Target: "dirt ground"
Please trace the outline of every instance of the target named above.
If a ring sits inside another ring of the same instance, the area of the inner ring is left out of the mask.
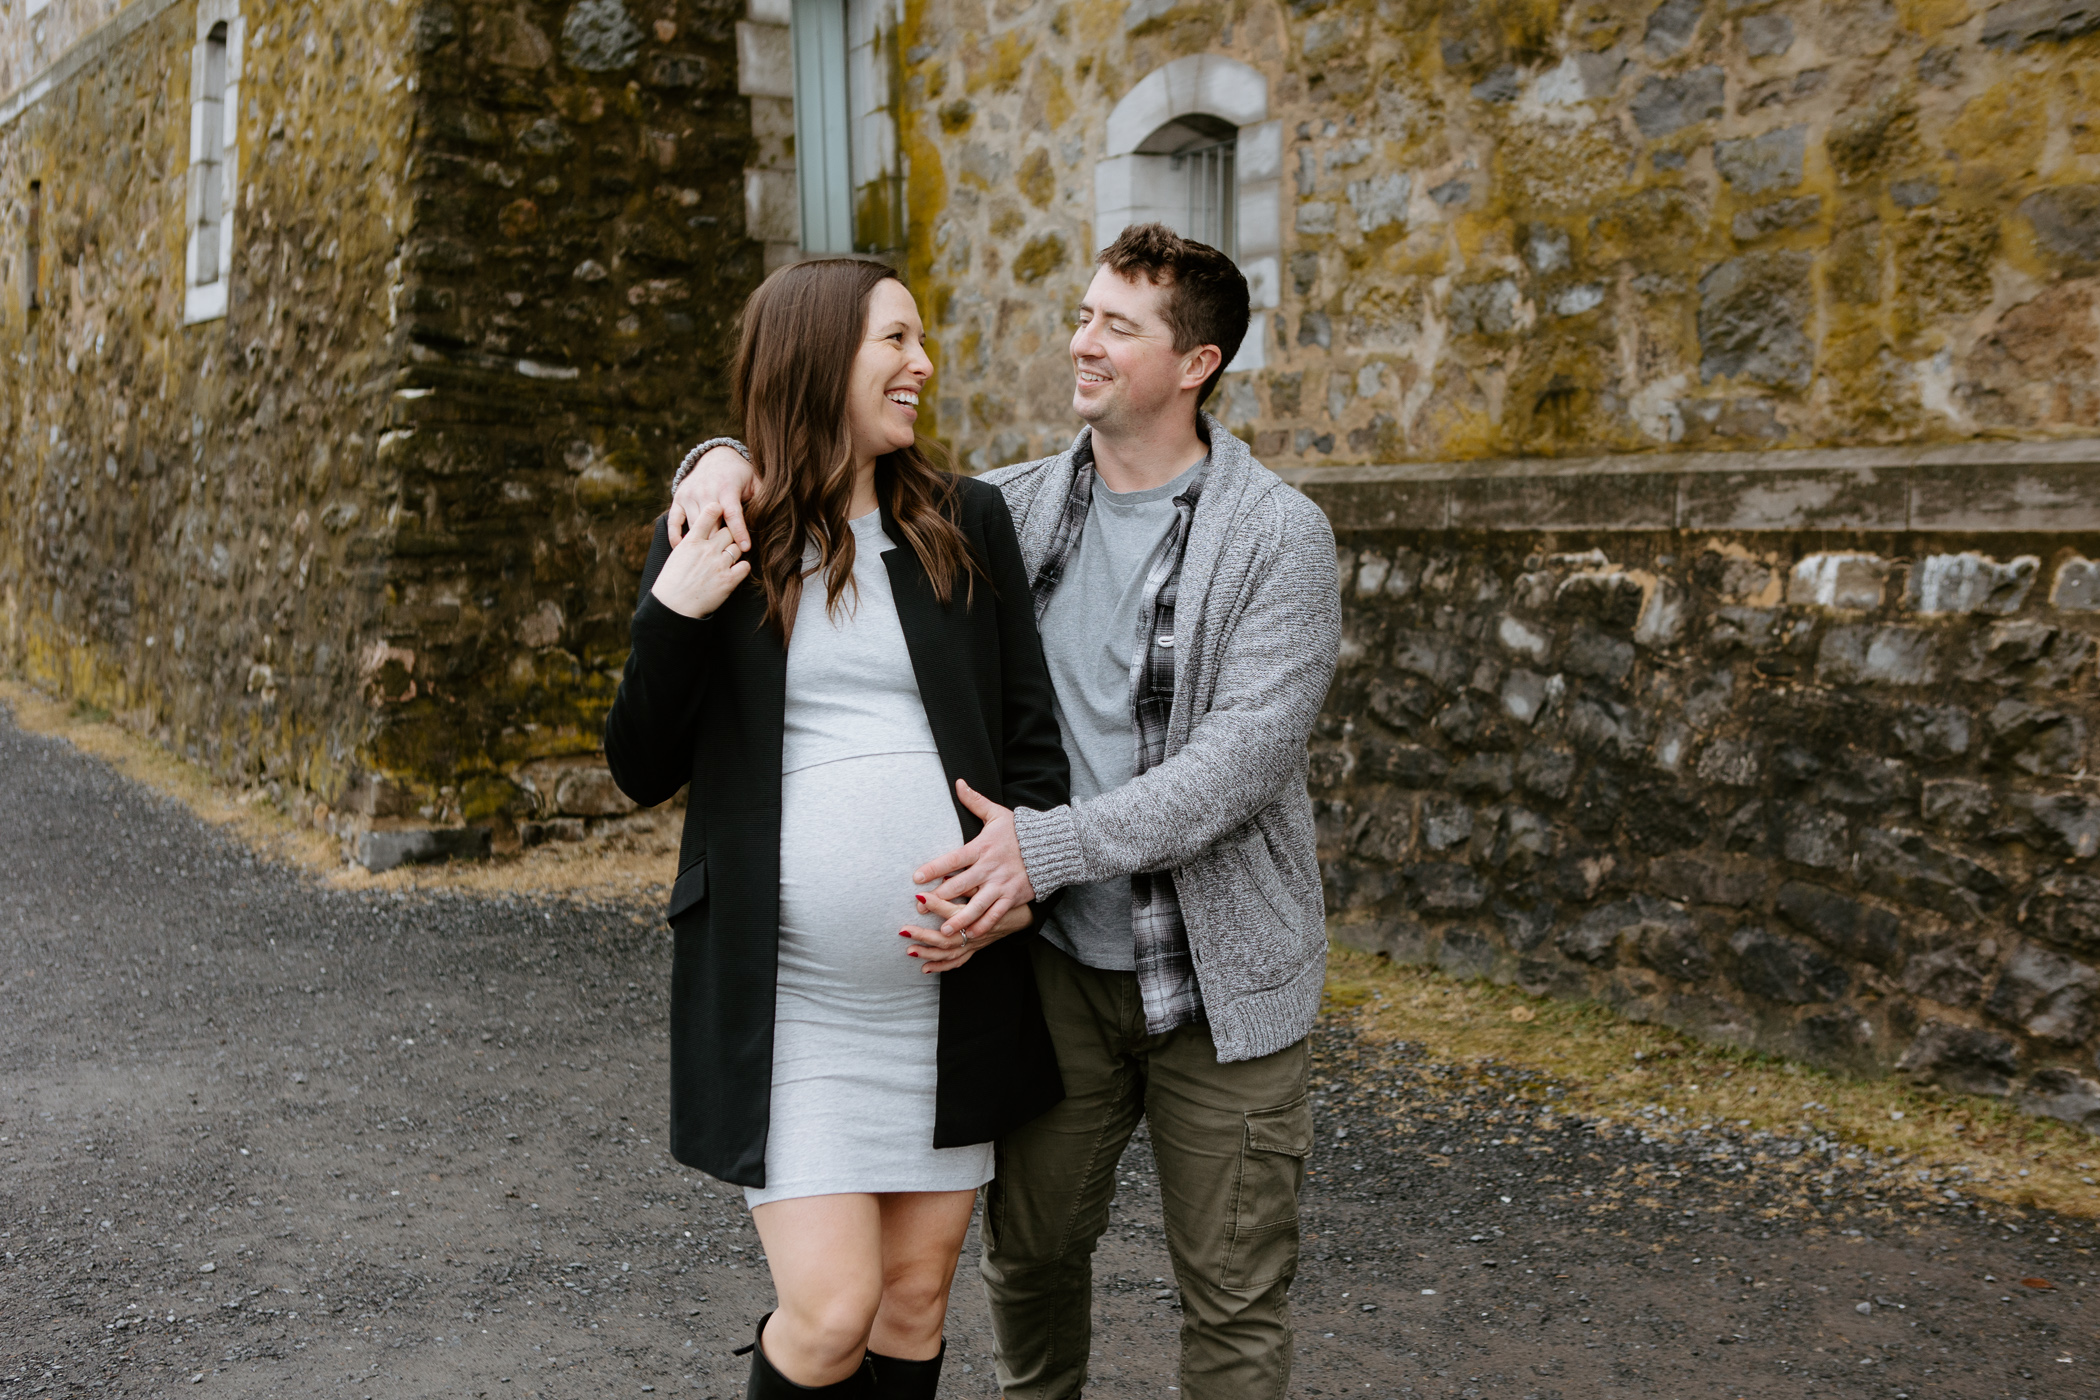
[[[745,1365],[729,1356],[770,1301],[763,1264],[740,1199],[664,1155],[666,933],[650,904],[333,887],[251,850],[66,744],[0,721],[0,1092],[0,1395],[459,1396],[740,1395]],[[1294,1395],[1378,1397],[2067,1397],[2099,1394],[2092,1226],[1918,1185],[1840,1140],[1563,1113],[1564,1088],[1538,1072],[1433,1062],[1414,1045],[1374,1040],[1339,1008],[1316,1038],[1319,1144],[1306,1197]],[[1149,1155],[1141,1138],[1127,1158],[1115,1226],[1098,1255],[1095,1396],[1169,1395],[1178,1318]],[[973,1241],[955,1292],[944,1395],[994,1395]]]

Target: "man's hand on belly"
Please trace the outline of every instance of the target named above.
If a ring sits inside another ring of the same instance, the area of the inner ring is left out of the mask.
[[[1009,910],[1032,903],[1035,895],[1018,842],[1012,810],[982,796],[960,779],[955,784],[960,802],[985,823],[979,835],[964,846],[923,865],[913,876],[915,885],[943,881],[933,894],[944,901],[968,900],[940,926],[943,933],[958,933],[967,929],[973,939],[989,937]]]

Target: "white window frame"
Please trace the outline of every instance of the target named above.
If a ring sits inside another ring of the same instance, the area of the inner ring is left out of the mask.
[[[1179,118],[1201,114],[1236,128],[1232,254],[1248,280],[1252,311],[1273,310],[1280,302],[1282,121],[1268,119],[1268,80],[1252,66],[1220,55],[1206,54],[1179,58],[1145,75],[1109,114],[1103,156],[1095,166],[1095,227],[1097,241],[1105,248],[1130,224],[1158,221],[1188,235],[1190,174],[1174,167],[1174,154],[1147,148]],[[1256,315],[1228,371],[1256,370],[1266,365],[1267,317]]]
[[[790,26],[800,251],[807,255],[844,255],[885,250],[901,243],[901,185],[886,43],[893,42],[898,17],[893,0],[792,0]],[[859,228],[859,206],[861,193],[877,183],[887,183],[886,200],[870,202],[892,210],[892,229]]]
[[[800,246],[806,254],[851,254],[854,242],[850,160],[850,108],[847,67],[847,8],[845,0],[793,0],[790,29],[794,68],[795,159],[800,209]]]
[[[185,211],[186,224],[184,324],[194,324],[222,318],[227,314],[239,162],[239,95],[245,28],[236,0],[198,0],[197,38],[192,55],[189,163]],[[212,32],[224,24],[224,84],[215,101],[208,85]],[[216,209],[206,207],[216,194]]]

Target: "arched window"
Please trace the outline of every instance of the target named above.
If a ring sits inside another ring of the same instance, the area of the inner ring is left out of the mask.
[[[1166,155],[1171,179],[1165,192],[1175,217],[1164,220],[1184,235],[1237,257],[1235,237],[1237,128],[1219,118],[1203,113],[1190,113],[1167,123],[1138,146],[1138,155]]]
[[[195,323],[225,316],[238,144],[238,81],[242,25],[235,0],[202,0],[199,6],[198,41],[193,56],[191,91],[191,131],[187,218],[185,323]]]
[[[1129,224],[1156,221],[1232,255],[1248,279],[1255,312],[1275,308],[1280,284],[1281,122],[1268,120],[1266,79],[1253,67],[1219,55],[1198,55],[1173,61],[1145,76],[1115,107],[1108,118],[1106,150],[1095,171],[1096,240],[1105,247]],[[1230,370],[1258,369],[1266,362],[1267,318],[1258,315]]]

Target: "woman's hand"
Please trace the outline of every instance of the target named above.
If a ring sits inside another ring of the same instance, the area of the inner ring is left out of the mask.
[[[652,595],[668,609],[690,618],[704,618],[720,607],[750,572],[749,562],[743,558],[743,550],[727,527],[720,524],[719,506],[703,510],[683,539],[673,549],[651,588]]]
[[[1004,936],[1027,929],[1034,921],[1033,906],[1019,905],[1006,911],[987,935],[972,935],[966,932],[944,933],[937,928],[914,927],[901,930],[899,935],[912,941],[906,955],[920,959],[925,965],[923,970],[930,973],[951,971],[964,965],[976,951]],[[916,897],[923,911],[945,922],[962,907],[933,895],[923,894]]]
[[[674,544],[682,542],[689,524],[697,531],[701,521],[711,514],[727,527],[742,548],[750,549],[750,537],[741,505],[755,490],[756,478],[752,467],[742,454],[727,446],[716,446],[703,455],[679,485],[668,513],[670,538]]]

